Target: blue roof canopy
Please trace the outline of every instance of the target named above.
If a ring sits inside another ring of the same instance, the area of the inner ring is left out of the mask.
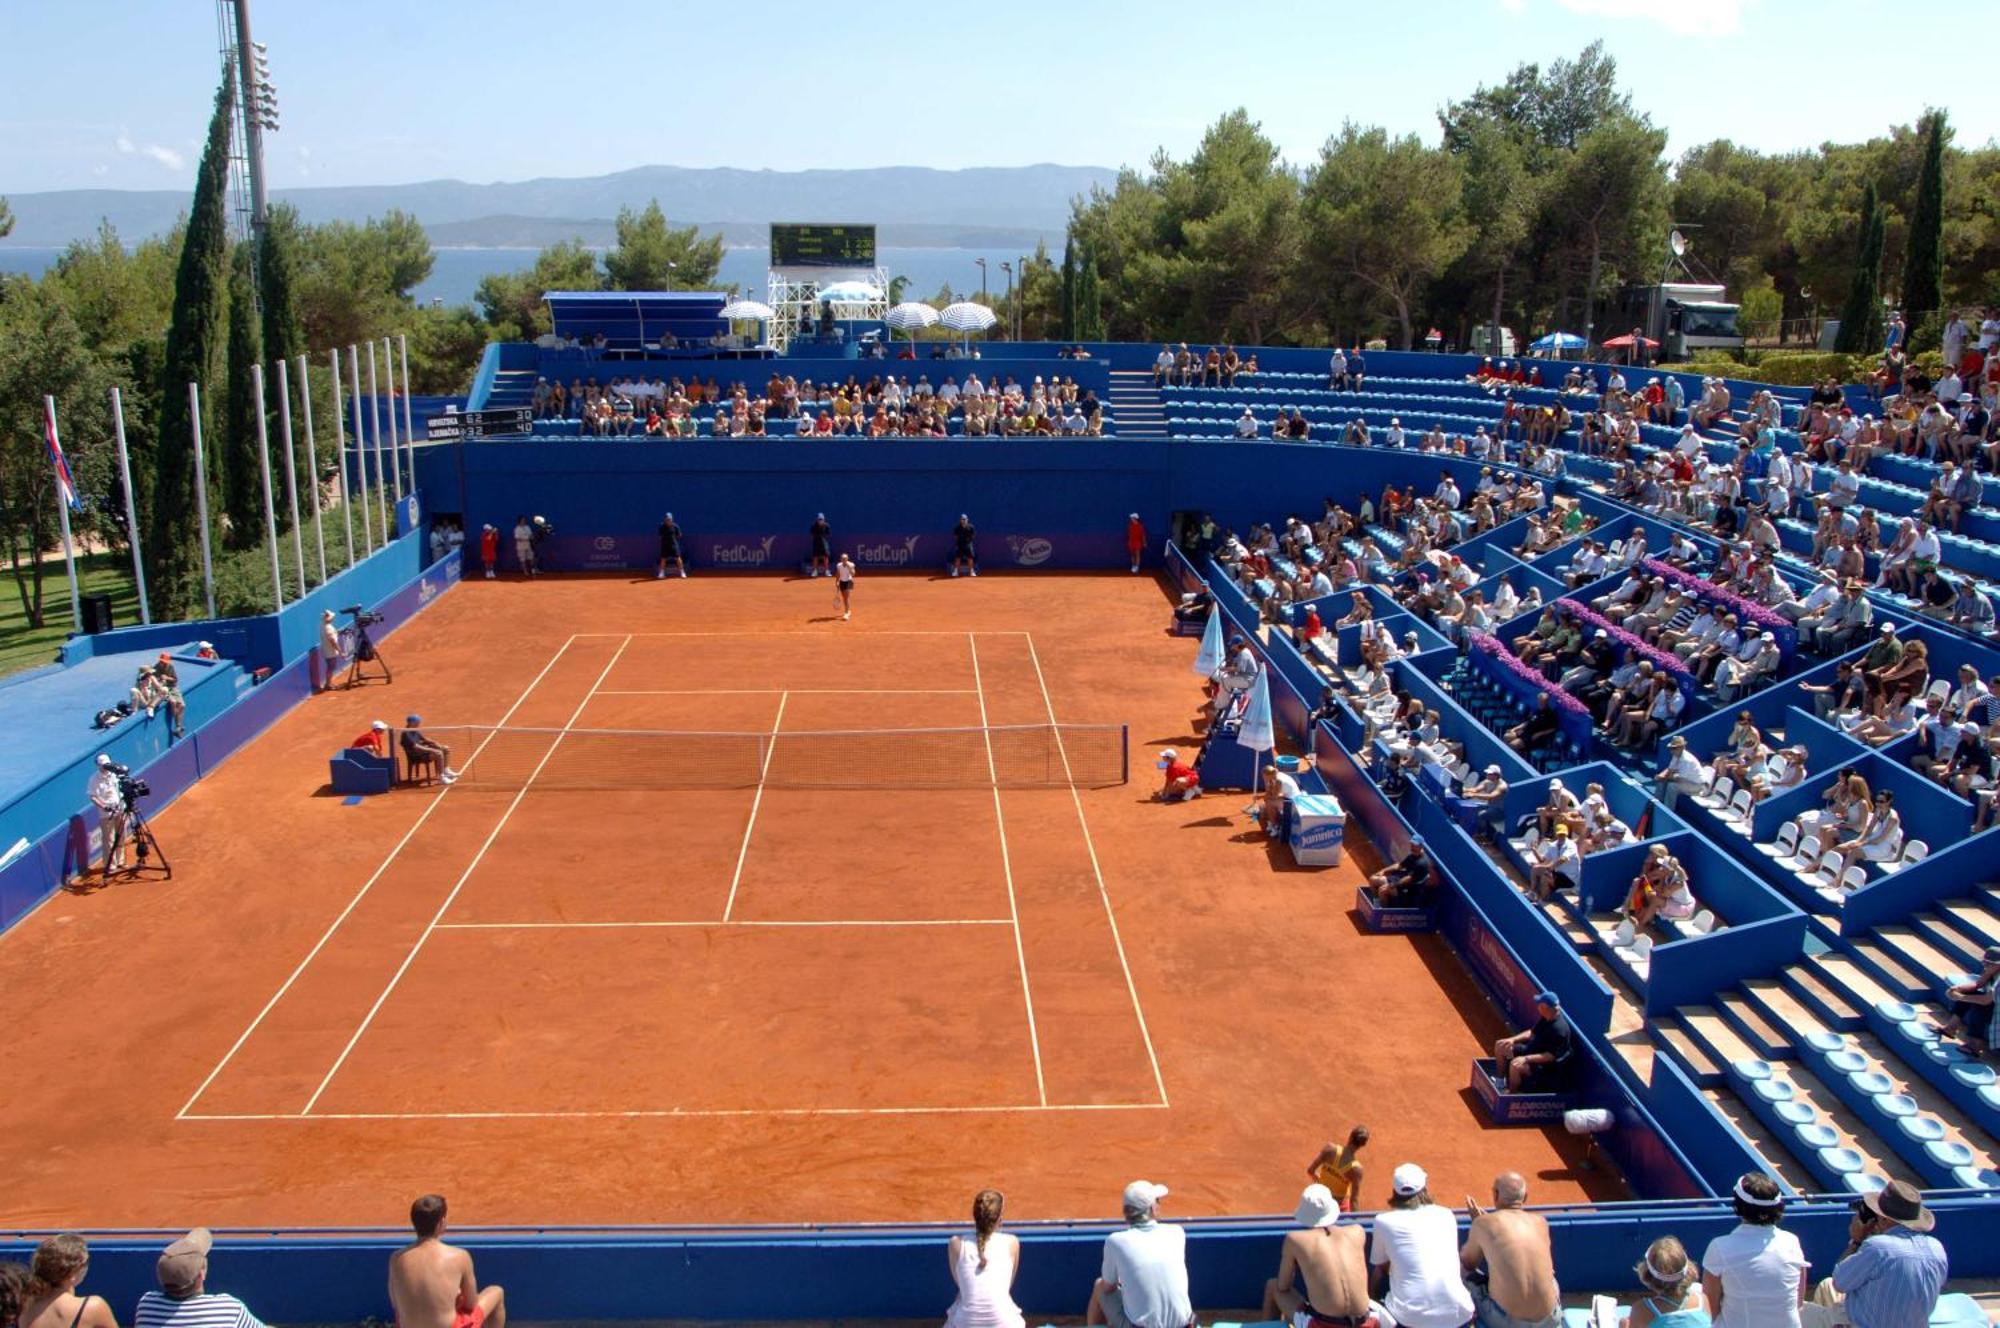
[[[590,341],[601,332],[610,343],[624,345],[655,343],[668,333],[679,339],[705,338],[726,330],[719,313],[729,297],[725,293],[709,291],[610,291],[602,292],[548,291],[542,296],[550,307],[555,334]]]

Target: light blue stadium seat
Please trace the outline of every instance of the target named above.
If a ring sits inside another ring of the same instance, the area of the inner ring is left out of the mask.
[[[1785,1080],[1773,1078],[1763,1078],[1752,1082],[1752,1089],[1759,1098],[1767,1102],[1779,1102],[1788,1101],[1795,1096],[1793,1085]]]
[[[1799,1126],[1795,1131],[1795,1135],[1802,1146],[1816,1151],[1836,1146],[1839,1138],[1838,1130],[1831,1126],[1817,1121]]]
[[[1921,1054],[1932,1063],[1941,1067],[1949,1068],[1970,1063],[1970,1058],[1955,1044],[1944,1042],[1940,1040],[1922,1045]]]
[[[1823,1030],[1815,1030],[1806,1034],[1804,1039],[1807,1046],[1823,1055],[1843,1049],[1847,1046],[1847,1038],[1839,1033]]]
[[[2000,1111],[2000,1084],[1990,1084],[1978,1089],[1978,1098],[1983,1105],[1995,1111]]]
[[[1783,1122],[1794,1127],[1804,1126],[1816,1120],[1817,1116],[1815,1109],[1805,1103],[1794,1100],[1776,1102],[1773,1107],[1774,1114]]]
[[[1926,1144],[1942,1140],[1944,1135],[1944,1126],[1936,1118],[1922,1115],[1913,1115],[1898,1119],[1896,1123],[1898,1130],[1913,1141]]]
[[[1906,1095],[1890,1093],[1878,1096],[1872,1099],[1872,1105],[1885,1116],[1896,1121],[1916,1116],[1919,1110],[1918,1106],[1914,1099]]]
[[[1853,1075],[1866,1070],[1870,1064],[1870,1058],[1859,1052],[1849,1049],[1841,1049],[1833,1052],[1827,1056],[1827,1063],[1834,1070],[1842,1074]]]
[[[1981,1088],[2000,1082],[2000,1075],[1989,1065],[1968,1061],[1963,1064],[1956,1064],[1950,1067],[1950,1072],[1953,1079],[1970,1088]]]
[[[1953,1179],[1960,1187],[1971,1188],[2000,1189],[2000,1171],[1974,1166],[1964,1166],[1953,1169]]]
[[[1773,1067],[1769,1062],[1755,1058],[1742,1058],[1731,1063],[1730,1070],[1733,1075],[1753,1084],[1770,1079],[1773,1073]]]
[[[1932,1027],[1921,1019],[1911,1019],[1896,1025],[1898,1035],[1917,1045],[1937,1041],[1937,1035]]]
[[[1848,1147],[1833,1146],[1817,1150],[1817,1158],[1832,1173],[1845,1177],[1851,1177],[1863,1172],[1866,1166],[1866,1159],[1857,1151]]]
[[[1924,1144],[1925,1154],[1942,1167],[1949,1169],[1973,1165],[1976,1156],[1967,1145],[1959,1141],[1937,1140]]]
[[[1900,1025],[1917,1019],[1920,1013],[1916,1007],[1900,1000],[1888,999],[1877,1004],[1876,1012],[1891,1023]]]
[[[1873,1097],[1891,1092],[1894,1086],[1893,1081],[1885,1074],[1878,1071],[1866,1070],[1849,1075],[1849,1083],[1859,1092],[1866,1096]]]
[[[1857,1194],[1865,1194],[1877,1192],[1885,1188],[1887,1184],[1887,1178],[1877,1173],[1861,1173],[1846,1177],[1850,1190]]]

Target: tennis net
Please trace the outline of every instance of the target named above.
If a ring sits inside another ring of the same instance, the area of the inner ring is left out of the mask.
[[[456,787],[478,790],[577,790],[749,788],[844,789],[936,789],[1101,787],[1125,783],[1128,777],[1127,730],[1123,725],[1044,725],[1038,726],[759,733],[560,729],[466,726],[425,728],[424,735],[448,748],[461,776]]]

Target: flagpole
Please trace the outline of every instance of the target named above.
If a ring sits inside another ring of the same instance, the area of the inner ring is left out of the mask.
[[[369,446],[373,457],[375,498],[380,507],[382,545],[387,546],[393,538],[393,527],[389,507],[389,479],[384,475],[383,466],[377,356],[376,344],[372,339],[369,343],[368,370],[369,396],[368,400]]]
[[[339,351],[336,346],[330,353],[334,414],[336,433],[337,482],[342,506],[348,567],[354,566],[355,561],[353,507],[347,480],[343,385],[341,380]]]
[[[325,538],[323,523],[323,489],[317,475],[317,457],[310,389],[308,356],[302,353],[299,357],[299,390],[304,419],[307,480],[311,488],[320,581],[323,586],[328,579]]]
[[[368,553],[372,555],[375,548],[374,526],[376,514],[368,480],[368,460],[360,391],[358,346],[350,343],[348,359],[350,398],[355,410],[355,440],[356,468],[360,493],[363,532]]]
[[[113,411],[115,435],[124,494],[135,581],[142,624],[151,625],[148,593],[144,570],[123,413],[121,390],[115,386],[110,391]]]
[[[403,386],[402,398],[405,447],[408,457],[410,490],[416,492],[413,422],[407,348],[407,334],[398,334],[398,346],[401,363]]]
[[[389,428],[390,454],[395,480],[395,490],[399,507],[404,494],[403,465],[403,453],[399,437],[399,424],[397,418],[397,375],[392,339],[385,336],[381,339],[385,379],[390,395],[386,406]]]
[[[274,611],[283,609],[284,602],[275,516],[267,429],[265,380],[262,363],[251,365],[256,414],[263,506],[267,529],[266,541],[274,590]]]
[[[304,596],[308,587],[299,504],[295,457],[295,446],[292,426],[288,361],[282,357],[277,363],[278,388],[280,395],[279,410],[281,439],[284,449],[284,471],[297,569],[300,580],[300,597]]]
[[[50,462],[55,481],[58,511],[68,580],[74,633],[81,634],[83,630],[80,607],[80,596],[76,572],[69,516],[70,503],[75,492],[73,479],[65,475],[66,466],[61,456],[54,395],[44,395]]]
[[[188,385],[189,407],[191,420],[195,463],[196,497],[200,535],[206,616],[212,620],[217,616],[215,599],[202,418],[198,385],[190,380]]]

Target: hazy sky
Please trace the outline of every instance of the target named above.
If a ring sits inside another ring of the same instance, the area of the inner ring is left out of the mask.
[[[1158,146],[1184,155],[1218,113],[1243,104],[1294,162],[1307,161],[1345,118],[1435,136],[1435,108],[1529,60],[1547,62],[1603,37],[1637,106],[1671,131],[1671,151],[1723,135],[1767,151],[1864,138],[1941,103],[1965,142],[1985,142],[2000,119],[2000,80],[1938,56],[1926,34],[1936,16],[1865,0],[1433,0],[1428,4],[1027,1],[909,7],[761,2],[713,4],[480,0],[255,0],[254,36],[268,45],[283,123],[266,150],[274,185],[395,183],[442,177],[481,181],[592,175],[648,164],[786,169],[888,165],[1142,164]],[[0,0],[0,48],[12,53],[0,98],[0,194],[64,188],[189,186],[219,67],[211,0]],[[1927,56],[1921,74],[1897,58],[1873,72],[1867,55],[1902,28]]]

